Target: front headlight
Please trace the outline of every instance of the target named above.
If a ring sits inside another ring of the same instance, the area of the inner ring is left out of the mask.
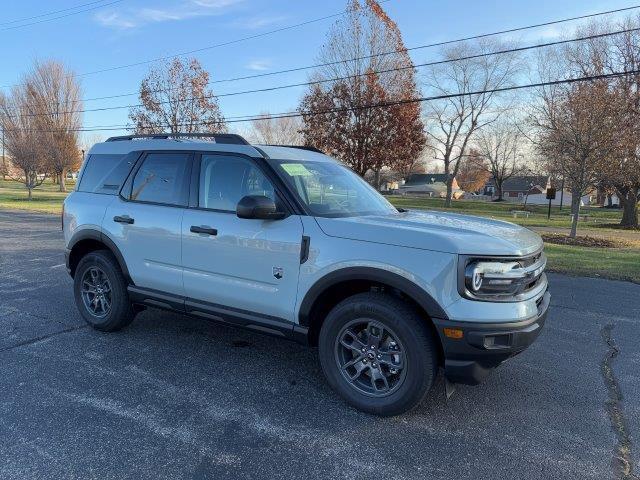
[[[529,290],[534,288],[543,273],[546,263],[546,257],[541,253],[534,256],[520,259],[508,258],[475,258],[462,256],[460,260],[461,264],[461,278],[459,282],[461,289],[460,293],[469,298],[476,299],[513,299]]]

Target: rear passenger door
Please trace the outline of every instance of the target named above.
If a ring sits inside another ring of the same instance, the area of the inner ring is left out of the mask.
[[[246,195],[265,195],[275,200],[279,210],[287,211],[281,196],[268,176],[268,171],[255,160],[248,157],[230,154],[203,153],[197,156],[194,166],[192,194],[193,207],[185,212],[183,222],[183,250],[184,281],[187,310],[193,313],[213,312],[246,320],[254,317],[268,324],[281,320],[292,321],[296,298],[303,228],[300,216],[292,214],[281,220],[240,219],[236,214],[237,202]]]
[[[103,231],[116,243],[124,258],[131,277],[137,287],[147,288],[180,296],[184,295],[181,260],[181,229],[184,210],[188,206],[189,184],[193,155],[189,152],[150,152],[143,155],[125,183],[120,194],[108,208],[103,223]]]

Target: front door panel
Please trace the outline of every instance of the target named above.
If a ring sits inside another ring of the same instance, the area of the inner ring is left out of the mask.
[[[269,221],[240,219],[235,214],[200,210],[189,210],[184,213],[183,226],[183,242],[184,290],[187,297],[219,305],[277,317],[292,321],[296,298],[302,233],[302,224],[299,216],[291,216],[283,220]],[[210,228],[217,230],[217,235],[191,232],[191,226]]]
[[[278,203],[280,198],[261,166],[251,158],[226,154],[203,154],[194,163],[197,188],[192,187],[194,206],[186,211],[182,225],[182,255],[185,297],[230,308],[292,321],[296,298],[302,236],[302,223],[299,216],[292,215],[280,220],[240,219],[235,212],[239,200],[246,195],[265,195]]]

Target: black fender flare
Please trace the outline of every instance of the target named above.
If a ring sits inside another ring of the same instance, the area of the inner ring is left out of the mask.
[[[113,254],[118,262],[118,263],[125,278],[130,285],[134,285],[128,270],[124,257],[114,241],[107,235],[96,229],[84,229],[75,233],[70,240],[67,247],[68,252],[71,253],[76,245],[82,241],[87,240],[95,240],[105,245]]]
[[[311,311],[316,301],[322,294],[327,289],[336,284],[352,280],[366,280],[385,284],[402,292],[412,299],[432,318],[449,319],[447,314],[432,296],[410,280],[398,274],[374,267],[347,267],[332,272],[319,279],[307,292],[301,304],[298,316],[300,325],[306,327],[310,327]]]

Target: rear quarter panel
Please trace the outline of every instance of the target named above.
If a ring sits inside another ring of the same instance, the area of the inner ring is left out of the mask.
[[[102,232],[102,223],[108,206],[113,202],[116,196],[110,195],[82,192],[75,191],[68,195],[64,202],[63,228],[65,244],[66,248],[71,246],[69,244],[74,235],[83,230],[94,230]]]

